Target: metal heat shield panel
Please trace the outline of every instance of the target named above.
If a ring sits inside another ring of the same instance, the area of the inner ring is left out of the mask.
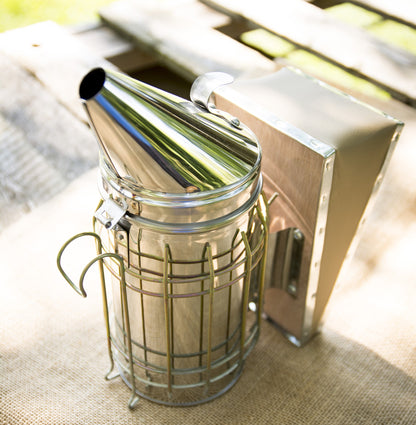
[[[216,106],[236,116],[256,133],[263,150],[262,168],[265,180],[264,188],[269,199],[275,191],[279,196],[271,205],[270,245],[266,283],[264,311],[271,320],[276,323],[295,344],[301,345],[317,332],[340,269],[359,227],[364,214],[379,186],[393,148],[400,134],[402,123],[298,71],[285,68],[275,74],[255,80],[235,82],[232,86],[219,88],[215,93]]]

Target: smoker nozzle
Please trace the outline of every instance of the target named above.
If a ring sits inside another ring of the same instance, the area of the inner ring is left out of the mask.
[[[156,192],[179,194],[213,190],[240,184],[259,170],[261,155],[259,144],[250,131],[243,126],[234,126],[222,118],[191,102],[117,72],[96,68],[91,71],[85,76],[80,85],[79,93],[100,147],[104,160],[117,176],[133,186]]]

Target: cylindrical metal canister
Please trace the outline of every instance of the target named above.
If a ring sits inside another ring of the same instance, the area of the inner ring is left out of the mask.
[[[167,405],[189,405],[207,401],[223,393],[235,383],[241,373],[244,360],[257,340],[260,324],[267,228],[266,205],[261,194],[262,184],[260,169],[261,151],[255,138],[238,120],[213,114],[196,105],[115,73],[94,70],[81,84],[81,94],[100,145],[100,169],[99,186],[102,202],[95,215],[94,231],[100,242],[99,259],[108,277],[102,274],[110,357],[113,364],[134,394],[130,404],[134,404],[136,395]]]

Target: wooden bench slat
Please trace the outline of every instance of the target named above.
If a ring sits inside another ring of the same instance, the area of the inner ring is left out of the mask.
[[[65,180],[61,174],[27,141],[25,133],[7,121],[0,114],[0,161],[2,165],[0,171],[0,232],[9,224],[28,211],[62,191],[66,184]]]
[[[37,79],[80,119],[86,121],[86,116],[79,101],[78,90],[79,84],[83,76],[92,68],[100,66],[114,69],[114,65],[95,54],[83,44],[79,42],[67,31],[55,23],[48,21],[9,31],[0,34],[0,51],[13,59],[21,66],[37,77]]]
[[[257,52],[249,48],[221,33],[209,27],[211,20],[205,21],[205,14],[214,13],[209,8],[192,0],[183,1],[157,2],[122,0],[111,4],[100,11],[101,18],[111,27],[128,37],[144,49],[156,54],[167,67],[178,73],[188,80],[192,80],[197,76],[210,71],[220,71],[227,72],[236,77],[244,75],[248,76],[261,75],[275,71],[277,66]]]
[[[133,72],[138,70],[156,65],[158,62],[154,55],[144,52],[136,47],[134,43],[121,36],[105,25],[100,23],[85,29],[75,30],[72,34],[76,41],[88,46],[89,49],[94,52],[94,55],[104,58],[127,73]]]
[[[0,52],[0,75],[5,77],[0,83],[0,155],[0,231],[27,212],[56,195],[71,181],[93,167],[97,164],[97,148],[92,132],[63,105],[56,98],[43,84],[9,57]]]
[[[134,45],[128,40],[122,37],[98,21],[95,25],[91,25],[85,28],[75,28],[74,31],[71,31],[71,35],[84,45],[87,45],[90,50],[94,51],[95,55],[104,58],[117,56],[127,51],[134,49]]]
[[[406,52],[393,47],[384,43],[362,30],[348,25],[331,16],[321,9],[302,0],[276,0],[271,1],[261,0],[254,2],[247,0],[203,0],[204,3],[233,16],[242,17],[276,34],[281,36],[306,49],[342,67],[379,85],[400,99],[415,104],[416,100],[416,57]]]

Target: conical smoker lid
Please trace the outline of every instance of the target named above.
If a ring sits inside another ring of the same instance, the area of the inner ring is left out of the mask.
[[[132,186],[156,192],[171,193],[180,193],[208,191],[240,184],[259,172],[261,153],[258,142],[251,132],[238,122],[234,125],[225,119],[215,115],[189,101],[156,88],[117,72],[97,68],[88,73],[81,82],[80,95],[88,114],[92,126],[95,132],[105,161],[117,176]]]

